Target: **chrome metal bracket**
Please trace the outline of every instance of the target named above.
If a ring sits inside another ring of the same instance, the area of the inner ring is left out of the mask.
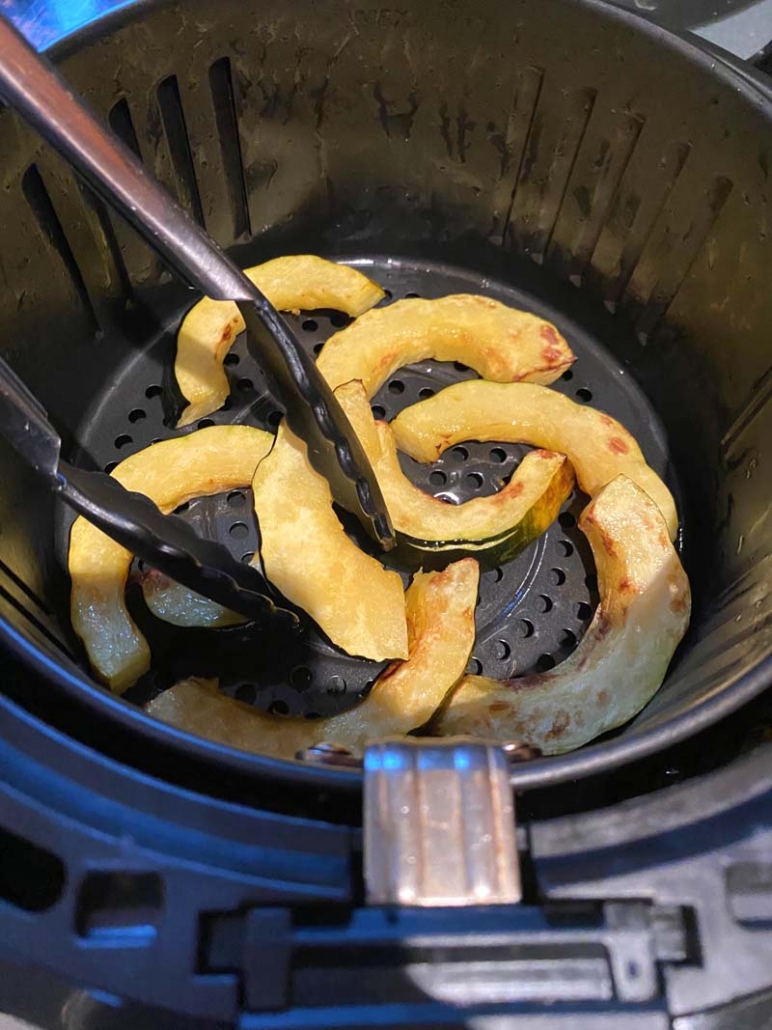
[[[522,891],[516,844],[515,819],[508,757],[502,749],[462,738],[445,741],[401,738],[376,742],[366,747],[364,762],[364,868],[368,903],[420,906],[460,906],[514,903],[521,900]]]

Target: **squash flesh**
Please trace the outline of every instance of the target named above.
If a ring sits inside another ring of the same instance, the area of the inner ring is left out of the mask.
[[[449,446],[469,440],[525,443],[565,454],[573,466],[580,488],[592,498],[617,475],[626,475],[656,502],[666,520],[671,539],[675,539],[678,528],[678,516],[672,495],[661,479],[647,463],[634,437],[616,420],[594,409],[576,403],[556,392],[534,384],[500,384],[478,381],[469,381],[449,386],[433,397],[406,408],[391,423],[398,448],[418,461],[432,462]]]
[[[92,666],[99,677],[116,693],[123,693],[150,667],[150,651],[146,640],[129,615],[124,595],[133,555],[80,516],[73,524],[70,539],[68,563],[72,584],[70,611],[73,628],[83,642]],[[250,480],[258,463],[270,450],[274,438],[269,433],[243,426],[213,426],[182,437],[157,443],[127,458],[111,474],[128,489],[146,494],[166,514],[192,498],[245,486]]]
[[[359,753],[369,740],[388,735],[406,733],[423,725],[464,673],[474,644],[474,615],[479,579],[478,564],[469,558],[440,572],[417,574],[405,595],[409,638],[409,660],[392,665],[377,680],[367,697],[353,709],[322,721],[272,716],[217,693],[216,681],[186,680],[167,690],[147,705],[145,711],[177,728],[238,749],[283,758],[293,758],[300,751],[326,740]]]
[[[574,482],[573,470],[564,455],[539,450],[527,455],[502,490],[493,496],[473,499],[459,505],[453,505],[433,497],[411,483],[400,467],[393,431],[387,423],[375,421],[362,382],[356,381],[339,386],[335,393],[351,422],[372,465],[398,537],[398,555],[404,560],[424,566],[434,558],[449,561],[463,556],[465,550],[474,551],[477,558],[490,566],[512,558],[554,521],[564,500],[569,496]]]
[[[533,315],[511,308],[489,298],[461,294],[433,300],[413,299],[400,301],[368,313],[330,338],[324,346],[316,364],[333,389],[352,380],[360,380],[371,398],[394,371],[405,365],[430,359],[463,362],[487,380],[506,382],[523,380],[547,384],[554,382],[575,359],[566,341],[551,324]]]
[[[658,508],[647,494],[622,475],[607,485],[586,509],[578,523],[590,542],[598,573],[601,602],[586,633],[575,652],[552,671],[503,681],[477,676],[465,676],[432,726],[441,735],[467,734],[500,742],[518,741],[538,747],[547,755],[565,753],[630,720],[654,695],[664,679],[673,653],[688,627],[691,603],[689,584]]]
[[[174,371],[179,387],[188,404],[177,423],[179,429],[221,408],[229,393],[227,377],[222,366],[225,356],[245,324],[235,303],[204,298],[188,312],[179,329]],[[309,310],[329,308],[357,317],[379,302],[385,294],[381,288],[356,269],[311,255],[281,257],[247,269],[244,274],[259,288],[278,310]]]
[[[271,453],[257,466],[252,485],[261,538],[260,555],[267,578],[284,596],[307,612],[334,644],[350,654],[376,660],[407,657],[407,630],[402,582],[397,572],[388,571],[349,539],[333,509],[329,483],[310,466],[305,445],[282,422]]]
[[[479,583],[479,565],[474,559],[466,558],[441,571],[416,573],[406,595],[409,647],[409,657],[406,662],[395,663],[381,674],[364,703],[327,721],[322,739],[360,751],[368,740],[395,734],[405,734],[425,724],[451,689],[462,677],[471,656],[475,637],[475,612]]]
[[[144,601],[150,612],[157,618],[176,626],[204,628],[220,628],[244,623],[249,621],[244,617],[179,583],[154,569],[149,569],[143,574],[140,580]]]

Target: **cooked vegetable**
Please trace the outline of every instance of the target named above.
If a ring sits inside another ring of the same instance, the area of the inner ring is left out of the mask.
[[[528,454],[501,491],[493,496],[472,499],[460,505],[453,505],[433,497],[412,484],[402,471],[392,430],[386,423],[375,421],[362,382],[355,381],[340,386],[335,392],[360,439],[375,472],[397,535],[397,557],[411,567],[440,567],[471,553],[489,568],[512,559],[553,522],[573,486],[573,471],[565,456],[540,450]]]
[[[147,642],[131,618],[125,605],[124,594],[132,557],[130,553],[83,518],[77,518],[72,526],[68,562],[72,582],[71,617],[74,630],[82,639],[94,670],[116,693],[122,693],[150,668],[150,654]],[[194,497],[242,487],[248,484],[258,463],[270,450],[274,438],[266,432],[243,426],[213,426],[185,436],[155,444],[127,458],[111,474],[127,488],[145,494],[167,513]]]
[[[140,576],[140,583],[146,605],[155,617],[174,625],[185,627],[214,628],[224,627],[246,622],[245,618],[177,582],[155,569],[148,569]]]
[[[573,466],[580,489],[594,497],[608,483],[620,474],[628,477],[655,501],[666,520],[671,539],[676,538],[678,517],[672,495],[660,478],[647,464],[635,439],[619,422],[602,412],[574,402],[555,391],[531,384],[500,384],[478,381],[453,384],[435,396],[405,409],[391,424],[398,448],[418,461],[432,462],[448,447],[466,440],[513,442],[529,444],[565,454]]]
[[[322,721],[273,716],[219,693],[216,680],[189,678],[166,690],[145,706],[149,714],[185,732],[222,744],[246,751],[277,757],[294,758],[297,752],[317,742],[318,724]]]
[[[671,543],[661,513],[650,497],[623,475],[606,486],[584,512],[579,523],[591,545],[598,572],[601,602],[577,650],[554,670],[502,682],[478,676],[464,677],[433,727],[442,735],[466,734],[498,741],[517,741],[539,747],[546,754],[558,754],[577,748],[595,737],[630,720],[652,697],[662,682],[675,649],[688,627],[691,601],[688,580]]]
[[[318,720],[272,716],[218,694],[215,681],[187,680],[166,691],[147,705],[148,713],[183,730],[242,750],[292,759],[299,751],[326,740],[360,752],[368,740],[394,734],[404,734],[424,724],[464,672],[474,643],[474,615],[479,577],[477,562],[467,559],[439,572],[417,574],[406,595],[410,658],[406,662],[393,664],[377,680],[367,698],[353,709],[328,719]]]
[[[181,391],[189,403],[179,420],[178,427],[187,425],[222,407],[229,392],[227,377],[222,367],[224,357],[245,325],[235,303],[204,298],[187,313],[178,333],[175,375]],[[328,308],[356,317],[378,303],[385,292],[358,270],[311,255],[284,256],[244,271],[278,310],[310,310]]]
[[[479,582],[479,566],[475,560],[467,558],[439,571],[416,574],[406,594],[409,649],[409,661],[393,664],[381,674],[364,703],[326,721],[323,735],[316,738],[360,751],[368,740],[395,734],[405,734],[425,724],[451,689],[462,677],[471,656],[475,635],[475,611]]]
[[[364,553],[347,535],[332,506],[332,498],[327,481],[313,469],[308,460],[305,445],[281,423],[272,452],[259,463],[252,482],[254,501],[261,537],[260,553],[266,576],[282,594],[309,614],[333,643],[350,654],[377,660],[407,657],[407,631],[403,587],[399,574],[387,570],[374,558]]]
[[[328,339],[317,361],[319,369],[333,388],[355,379],[363,382],[368,397],[372,397],[386,380],[401,366],[429,359],[463,362],[486,379],[501,382],[526,381],[550,384],[576,359],[566,341],[551,324],[533,315],[506,306],[492,299],[473,295],[454,295],[435,300],[408,299],[369,313]]]

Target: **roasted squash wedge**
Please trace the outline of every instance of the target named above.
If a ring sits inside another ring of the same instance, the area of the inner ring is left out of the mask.
[[[448,447],[467,440],[513,442],[529,444],[565,454],[573,466],[580,489],[593,497],[617,475],[626,475],[655,501],[665,518],[671,539],[675,538],[678,527],[678,516],[672,495],[660,478],[648,465],[634,437],[615,419],[594,409],[574,402],[555,391],[533,384],[500,384],[476,381],[453,384],[433,397],[405,409],[391,424],[398,448],[418,461],[432,462]]]
[[[392,430],[388,424],[375,421],[362,382],[357,381],[340,386],[335,392],[360,439],[372,465],[397,534],[397,558],[410,568],[440,567],[471,554],[486,567],[492,567],[512,559],[555,520],[574,483],[573,470],[564,455],[538,450],[528,454],[502,490],[493,496],[472,499],[460,505],[453,505],[433,497],[412,484],[402,471]]]
[[[204,298],[191,309],[183,321],[178,334],[175,374],[179,387],[188,404],[178,422],[178,428],[187,425],[221,408],[228,394],[228,381],[222,366],[224,358],[237,336],[245,327],[235,303]],[[311,255],[284,256],[244,271],[278,310],[309,310],[329,308],[357,317],[383,299],[384,291],[358,270]]]
[[[406,662],[393,664],[383,672],[362,704],[325,722],[323,736],[316,738],[360,751],[368,740],[389,735],[405,734],[425,724],[451,689],[462,677],[471,656],[475,637],[475,612],[479,582],[479,564],[473,559],[467,558],[439,571],[416,574],[405,595],[408,627],[409,657]]]
[[[500,382],[526,381],[550,384],[576,359],[566,341],[551,324],[531,314],[508,307],[493,299],[472,295],[454,295],[435,300],[411,299],[396,302],[385,308],[370,312],[328,339],[316,363],[333,389],[352,380],[361,380],[370,398],[400,366],[430,359],[462,362],[475,370],[485,379]]]
[[[691,603],[689,585],[659,509],[647,494],[623,475],[610,482],[584,511],[579,523],[591,545],[597,568],[601,601],[591,624],[575,652],[552,671],[501,682],[478,676],[464,677],[432,728],[441,735],[467,734],[497,741],[517,741],[538,747],[546,754],[559,754],[581,746],[597,736],[628,721],[652,698],[662,682],[674,651],[688,627]]]
[[[272,452],[257,466],[252,485],[261,538],[260,554],[266,577],[284,596],[307,612],[334,644],[350,654],[376,660],[408,657],[404,593],[399,574],[387,570],[350,540],[333,509],[329,484],[310,466],[305,445],[282,422]]]
[[[140,584],[146,606],[155,617],[171,624],[183,627],[216,628],[230,626],[246,622],[245,618],[173,580],[156,570],[148,569],[140,576]]]
[[[478,564],[469,558],[440,572],[418,573],[406,594],[409,652],[408,661],[391,665],[378,679],[366,699],[353,709],[325,720],[274,717],[218,694],[215,681],[187,680],[166,691],[145,707],[150,714],[182,730],[241,750],[292,759],[298,752],[324,740],[360,752],[368,740],[392,734],[404,734],[423,725],[462,676],[471,654],[475,632],[474,615],[479,579]]]
[[[68,561],[72,585],[70,610],[73,628],[83,642],[94,671],[115,693],[122,693],[150,668],[150,654],[147,642],[129,615],[123,596],[133,555],[80,516],[74,523],[71,532]],[[248,484],[258,463],[269,451],[274,439],[270,434],[253,428],[235,425],[210,427],[185,436],[155,444],[127,458],[111,474],[127,488],[145,494],[167,513],[191,498],[237,488]]]

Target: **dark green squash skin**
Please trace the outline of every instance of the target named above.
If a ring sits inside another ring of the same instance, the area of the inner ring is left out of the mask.
[[[548,488],[522,519],[503,533],[491,538],[471,540],[425,541],[397,531],[397,546],[390,554],[381,557],[385,563],[406,571],[412,572],[421,569],[428,571],[440,570],[452,563],[468,557],[475,558],[483,571],[498,567],[514,559],[532,542],[545,532],[556,519],[564,502],[569,496],[574,485],[573,469],[567,461],[553,478]]]

